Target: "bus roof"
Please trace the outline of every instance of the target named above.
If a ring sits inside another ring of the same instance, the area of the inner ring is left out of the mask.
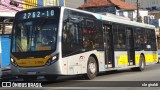
[[[85,13],[94,15],[97,19],[107,21],[118,23],[129,25],[140,27],[146,28],[155,29],[155,26],[147,24],[141,23],[135,21],[131,21],[126,19],[123,19],[123,17],[116,15],[111,15],[110,13],[106,13],[106,15],[98,14],[99,13],[94,13],[90,12],[77,9],[66,7],[64,7],[64,8],[73,10]],[[116,16],[118,17],[115,17]],[[120,17],[122,18],[119,18]]]
[[[60,7],[58,8],[62,7],[64,9],[68,9],[80,12],[93,15],[94,16],[99,20],[101,20],[113,22],[123,24],[135,26],[145,28],[155,29],[155,26],[147,24],[141,23],[135,21],[131,21],[126,19],[123,19],[123,17],[116,15],[111,15],[110,13],[106,13],[106,15],[104,15],[96,13],[86,11],[78,9],[68,7],[60,6],[55,6],[53,7]],[[53,6],[47,6],[48,7],[44,7],[34,8],[30,9],[21,11],[20,12],[31,10],[34,10],[44,8],[52,8]],[[122,18],[117,18],[120,17]]]

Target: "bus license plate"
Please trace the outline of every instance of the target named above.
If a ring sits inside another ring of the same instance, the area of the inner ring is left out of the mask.
[[[27,72],[28,75],[35,75],[37,73],[35,72]]]

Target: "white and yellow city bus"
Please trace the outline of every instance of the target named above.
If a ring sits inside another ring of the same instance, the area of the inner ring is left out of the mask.
[[[11,68],[14,75],[23,77],[26,80],[30,78],[35,78],[40,75],[41,76],[45,76],[47,80],[54,80],[60,75],[74,75],[83,74],[87,79],[91,79],[95,78],[98,72],[131,68],[133,70],[137,70],[141,71],[145,69],[145,65],[153,64],[158,61],[155,31],[155,27],[151,25],[144,24],[127,20],[112,16],[113,15],[103,15],[80,10],[66,7],[44,7],[42,8],[36,8],[18,12],[15,17],[11,39]]]

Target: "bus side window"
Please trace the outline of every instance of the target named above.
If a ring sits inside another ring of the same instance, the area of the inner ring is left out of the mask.
[[[126,48],[126,34],[124,25],[118,24],[114,24],[113,30],[114,44],[115,49],[119,49],[118,50],[120,49],[121,50]]]
[[[73,46],[73,35],[71,29],[72,31],[72,24],[71,23],[67,23],[66,26],[64,26],[62,34],[63,32],[63,39],[62,37],[63,45],[63,46],[67,46],[67,48],[72,48]]]
[[[117,48],[125,48],[123,35],[121,32],[119,35],[118,43],[117,44]]]
[[[62,37],[63,37],[62,40],[63,43],[66,43],[67,39],[67,33],[65,28],[67,27],[65,26],[64,26],[63,30],[62,34],[63,32]]]
[[[147,38],[146,46],[146,50],[152,50],[152,51],[156,50],[157,46],[156,48],[156,42],[155,44],[156,40],[155,42],[156,38],[155,35],[155,31],[151,29],[147,29],[146,32],[146,40]]]
[[[145,45],[144,44],[144,36],[142,35],[141,28],[136,28],[135,33],[135,49],[139,51],[140,50],[144,49]]]
[[[85,39],[83,42],[83,47],[85,48],[94,49],[95,47],[95,45],[93,41],[88,39]]]

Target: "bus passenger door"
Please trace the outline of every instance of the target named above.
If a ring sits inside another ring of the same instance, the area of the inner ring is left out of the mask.
[[[128,59],[128,64],[129,66],[134,65],[135,65],[135,56],[134,43],[133,30],[131,28],[127,28],[126,31],[127,45]]]
[[[108,68],[110,68],[115,67],[114,60],[114,55],[113,42],[112,27],[112,26],[107,24],[103,24],[103,31],[104,45],[104,49],[105,53],[104,51],[105,55],[105,66],[106,64]]]

